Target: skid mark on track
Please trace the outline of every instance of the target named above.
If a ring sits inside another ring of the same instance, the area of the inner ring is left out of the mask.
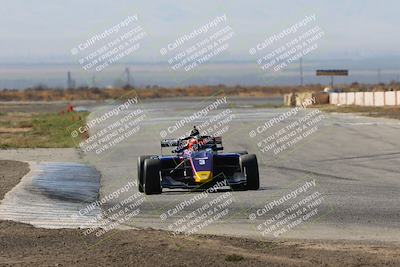
[[[101,213],[100,208],[96,207],[87,214],[81,215],[77,213],[98,198],[100,183],[100,175],[97,170],[87,165],[76,163],[36,163],[30,162],[30,172],[22,178],[20,183],[7,193],[0,205],[0,219],[5,220],[9,220],[31,224],[37,227],[50,228],[84,228],[93,226],[90,220]]]
[[[346,157],[330,158],[329,159],[315,160],[318,162],[322,162],[341,161],[353,160],[364,159],[372,159],[370,158],[376,159],[381,157],[390,156],[394,156],[393,158],[398,158],[397,154],[398,155],[400,155],[400,152],[390,152],[388,153],[383,153],[375,154],[363,155]],[[391,159],[393,159],[392,158],[388,158]]]
[[[345,177],[322,173],[309,170],[300,169],[298,168],[294,168],[279,166],[269,166],[269,168],[273,168],[277,169],[290,171],[299,173],[298,172],[306,174],[311,174],[315,175],[319,177],[326,177],[335,179],[340,180],[346,180],[353,181],[357,181],[357,179],[356,179]]]

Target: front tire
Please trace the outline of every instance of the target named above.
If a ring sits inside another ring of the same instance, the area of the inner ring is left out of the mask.
[[[240,158],[240,167],[246,178],[247,182],[246,188],[249,190],[258,190],[259,188],[259,175],[258,164],[256,155],[252,154],[249,154],[245,155],[241,155]]]
[[[137,166],[137,174],[138,188],[139,192],[143,193],[144,191],[143,187],[144,183],[144,161],[152,157],[152,155],[143,155],[138,157]]]
[[[156,194],[160,194],[162,193],[160,177],[161,165],[161,161],[158,159],[146,159],[144,162],[144,193],[147,195]]]

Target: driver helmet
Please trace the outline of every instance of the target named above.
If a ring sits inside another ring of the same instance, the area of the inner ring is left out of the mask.
[[[195,137],[199,137],[200,136],[200,132],[199,131],[196,127],[197,126],[193,126],[193,129],[191,131],[190,136]]]
[[[194,151],[198,150],[198,146],[199,147],[197,138],[192,138],[191,140],[190,138],[188,145],[188,149]]]

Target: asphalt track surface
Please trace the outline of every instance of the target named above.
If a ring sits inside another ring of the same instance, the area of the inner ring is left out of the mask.
[[[164,190],[163,194],[146,196],[139,206],[140,213],[122,222],[120,227],[132,227],[176,230],[201,214],[205,205],[214,199],[222,200],[210,203],[222,204],[221,210],[229,210],[217,217],[214,222],[197,227],[195,232],[261,238],[284,238],[329,239],[400,241],[400,137],[400,122],[395,120],[363,117],[352,114],[326,114],[305,130],[313,128],[312,132],[275,154],[273,149],[263,153],[257,144],[260,140],[277,132],[311,113],[310,119],[320,115],[313,109],[301,110],[251,138],[248,133],[268,121],[281,115],[291,109],[258,108],[251,105],[263,104],[261,100],[231,100],[227,98],[227,103],[209,112],[204,116],[188,123],[176,131],[168,134],[170,138],[182,135],[194,125],[199,125],[224,111],[233,116],[223,126],[229,125],[229,130],[222,135],[225,151],[239,151],[246,150],[257,155],[258,159],[261,185],[259,191],[231,191],[229,187],[210,194],[205,198],[197,199],[201,192],[189,192],[185,190]],[[137,132],[115,144],[108,149],[98,154],[93,150],[85,153],[84,159],[101,172],[101,180],[100,199],[109,196],[136,179],[137,157],[141,155],[160,155],[160,133],[183,118],[191,115],[216,100],[218,96],[205,100],[182,101],[166,100],[138,103],[94,126],[89,130],[92,136],[137,109],[143,110],[145,117],[139,124]],[[299,224],[286,225],[286,231],[277,234],[278,227],[265,230],[291,214],[287,209],[312,194],[320,200],[297,217],[303,217]],[[109,200],[102,208],[106,210],[115,206],[137,192],[136,187]],[[305,192],[297,193],[296,197],[288,198],[270,210],[263,211],[263,207],[274,200],[278,200],[303,186],[307,186]],[[92,110],[89,121],[101,116],[117,106],[110,105],[98,107]],[[182,202],[195,199],[194,202],[174,214],[173,209]],[[208,219],[218,213],[218,208],[210,212]],[[167,214],[167,220],[161,220],[162,214]],[[194,228],[194,223],[188,226],[186,230]],[[256,214],[256,219],[250,220],[252,214]],[[285,216],[281,213],[286,210]]]

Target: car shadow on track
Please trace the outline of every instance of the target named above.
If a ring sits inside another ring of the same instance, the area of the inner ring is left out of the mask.
[[[168,189],[168,191],[163,191],[162,195],[163,194],[170,195],[179,195],[193,193],[202,193],[206,191],[207,190],[180,190]],[[212,194],[222,193],[229,192],[249,192],[249,190],[238,190],[234,191],[231,189],[227,189],[218,189],[217,191],[211,192],[209,193]],[[271,186],[273,187],[261,187],[257,190],[252,190],[254,191],[258,191],[277,190],[282,189],[281,187],[277,187]]]

